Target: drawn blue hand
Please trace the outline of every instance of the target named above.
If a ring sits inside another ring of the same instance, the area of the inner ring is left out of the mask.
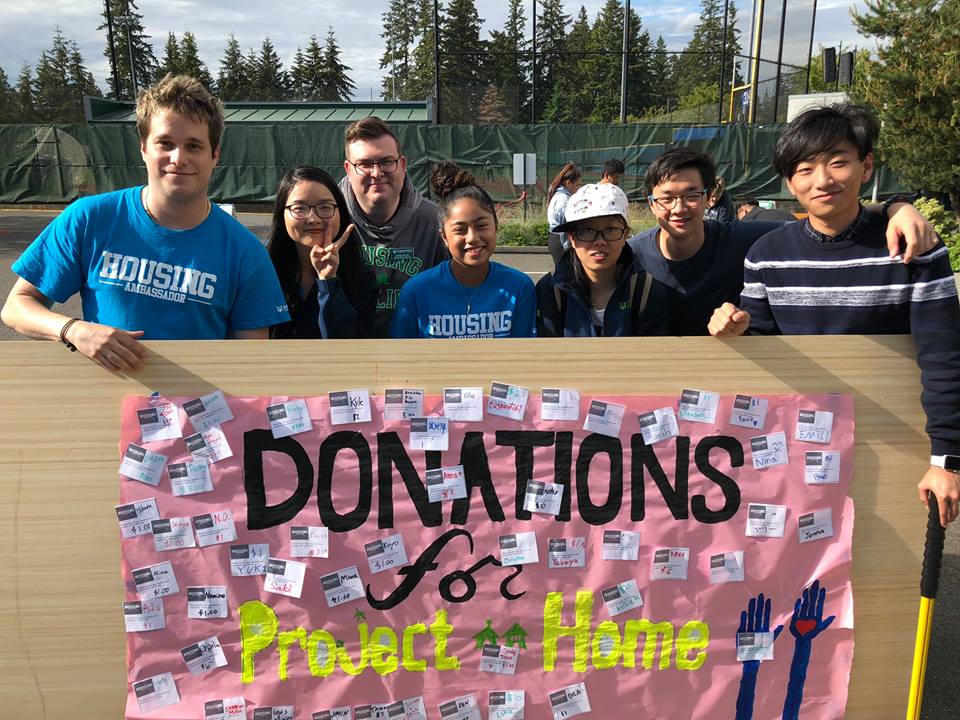
[[[795,639],[795,649],[792,661],[782,716],[783,720],[798,720],[803,697],[803,693],[808,667],[812,652],[812,640],[830,625],[836,617],[832,615],[823,620],[823,613],[826,593],[826,589],[820,587],[819,580],[815,580],[810,587],[803,590],[802,597],[796,600],[793,614],[790,623],[790,631]]]
[[[749,660],[742,663],[742,673],[736,707],[736,720],[751,720],[753,713],[753,708],[755,697],[756,680],[760,667],[761,660]],[[737,633],[769,632],[771,608],[771,600],[760,593],[758,597],[750,599],[747,610],[741,612]],[[778,638],[784,626],[780,624],[774,631],[774,642]]]

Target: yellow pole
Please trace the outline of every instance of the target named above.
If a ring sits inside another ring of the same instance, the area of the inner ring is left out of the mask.
[[[757,13],[755,19],[754,38],[754,42],[752,50],[751,89],[751,97],[750,108],[748,116],[748,121],[752,123],[755,122],[756,112],[756,108],[758,97],[758,81],[763,21],[765,0],[758,0],[757,5]]]
[[[935,601],[921,596],[913,663],[906,720],[919,720],[921,711],[926,668],[928,657],[933,614]]]

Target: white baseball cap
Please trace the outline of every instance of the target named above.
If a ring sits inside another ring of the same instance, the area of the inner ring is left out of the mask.
[[[614,215],[620,215],[629,227],[628,208],[628,199],[622,189],[616,185],[608,183],[592,183],[583,185],[578,191],[571,196],[565,207],[565,221],[554,228],[553,232],[564,232],[570,230],[577,221],[598,217]]]

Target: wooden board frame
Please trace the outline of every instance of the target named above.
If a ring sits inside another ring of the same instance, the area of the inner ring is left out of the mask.
[[[459,341],[242,341],[146,343],[151,352],[146,369],[132,378],[115,377],[55,343],[11,342],[0,344],[0,569],[0,626],[6,630],[0,661],[0,715],[11,720],[97,720],[122,717],[126,693],[118,531],[116,520],[119,414],[121,397],[132,394],[198,395],[216,388],[233,395],[313,395],[350,387],[368,387],[372,393],[399,386],[424,387],[430,394],[454,384],[488,386],[493,379],[524,385],[536,393],[543,385],[576,387],[588,394],[678,394],[685,386],[725,393],[851,393],[855,399],[855,471],[851,489],[856,515],[854,541],[855,652],[847,720],[902,717],[905,711],[913,649],[925,515],[914,488],[927,466],[929,453],[912,340],[903,336],[837,337],[710,338]]]

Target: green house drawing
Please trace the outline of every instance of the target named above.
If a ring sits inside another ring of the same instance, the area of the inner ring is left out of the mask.
[[[496,645],[498,641],[498,636],[492,628],[492,620],[488,619],[487,618],[485,626],[481,631],[473,636],[477,643],[476,648],[482,648],[485,644]]]
[[[503,644],[518,647],[522,649],[526,649],[526,642],[525,638],[528,636],[528,632],[523,629],[518,623],[514,623],[504,634],[504,640]]]

